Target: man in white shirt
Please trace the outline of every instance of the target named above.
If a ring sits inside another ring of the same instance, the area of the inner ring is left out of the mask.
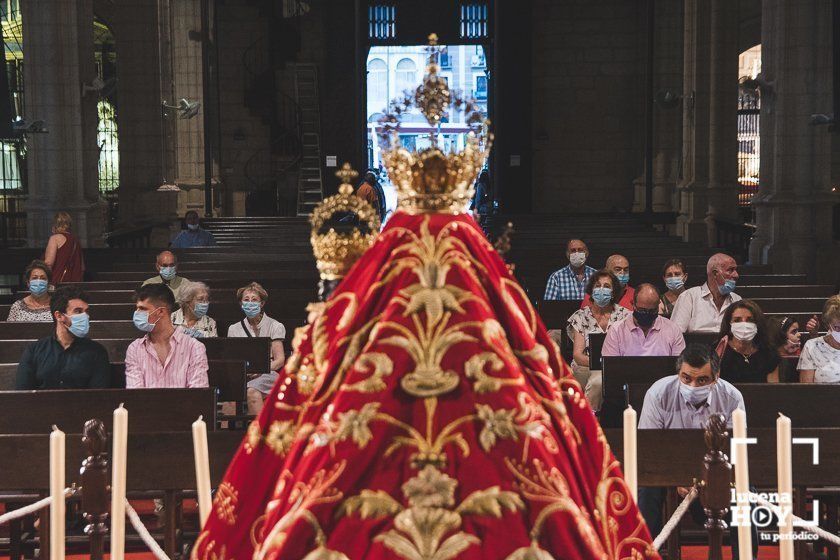
[[[700,286],[688,289],[680,295],[675,304],[671,316],[671,320],[678,325],[683,332],[718,332],[726,309],[734,302],[738,301],[742,298],[734,293],[739,276],[737,270],[737,262],[730,256],[722,253],[718,253],[709,258],[707,265],[707,282]]]

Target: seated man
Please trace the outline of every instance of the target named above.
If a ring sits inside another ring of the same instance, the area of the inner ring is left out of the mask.
[[[645,396],[638,429],[704,429],[711,415],[722,414],[730,427],[732,421],[731,414],[737,408],[744,409],[744,400],[739,390],[726,381],[719,378],[720,361],[718,356],[710,347],[695,343],[687,346],[677,358],[677,374],[660,379],[649,388]],[[662,510],[666,495],[666,488],[640,487],[638,494],[639,508],[653,536],[659,535],[663,527]],[[689,508],[693,518],[701,524],[706,519],[699,500],[694,500]],[[758,536],[756,526],[752,525],[753,558],[758,554]],[[738,558],[738,540],[733,533],[730,537],[733,558]],[[688,490],[681,488],[678,493],[685,495]]]
[[[110,369],[108,353],[102,345],[87,338],[89,323],[87,297],[78,287],[62,286],[57,289],[50,300],[50,310],[55,326],[55,334],[36,341],[25,349],[18,365],[16,380],[16,390],[48,389],[108,388],[110,384]]]
[[[721,253],[717,253],[709,258],[707,265],[707,282],[702,285],[685,290],[676,300],[670,319],[677,324],[683,332],[718,332],[727,307],[742,298],[734,293],[739,276],[735,259],[728,255]]]
[[[157,255],[156,262],[156,268],[158,271],[158,275],[144,281],[142,285],[144,286],[152,284],[162,284],[168,287],[173,293],[177,301],[183,297],[182,290],[189,284],[189,280],[183,277],[177,275],[177,257],[170,251],[164,251]]]
[[[551,274],[548,280],[543,300],[583,300],[585,295],[585,288],[595,269],[585,264],[589,254],[586,244],[581,239],[572,239],[567,243],[566,254],[569,264]]]
[[[618,304],[626,309],[633,310],[633,301],[635,289],[629,285],[630,273],[630,267],[628,259],[622,255],[614,254],[607,259],[604,269],[614,274],[619,281],[624,290],[623,295]],[[587,294],[582,302],[581,309],[589,304],[589,297]]]
[[[184,220],[188,228],[180,232],[171,243],[171,247],[175,249],[182,249],[195,247],[216,246],[216,241],[213,235],[208,231],[201,228],[198,212],[191,210],[186,212]]]
[[[637,288],[633,302],[635,310],[631,316],[610,328],[607,332],[602,349],[602,356],[677,356],[686,348],[682,332],[672,321],[658,314],[659,294],[657,289],[651,284],[644,283]]]
[[[175,306],[175,300],[171,290],[160,284],[149,284],[141,287],[134,295],[136,307],[133,318],[136,327],[147,334],[143,337],[131,343],[127,349],[125,363],[127,388],[183,388],[208,387],[208,363],[205,346],[173,325],[171,319],[172,312]]]

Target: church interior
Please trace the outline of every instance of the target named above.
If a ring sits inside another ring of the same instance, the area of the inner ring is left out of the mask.
[[[4,66],[0,76],[0,438],[0,559],[262,560],[643,559],[840,560],[840,425],[830,412],[840,399],[840,140],[840,0],[0,0]]]

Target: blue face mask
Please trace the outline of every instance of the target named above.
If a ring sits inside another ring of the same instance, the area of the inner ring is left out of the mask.
[[[592,294],[592,299],[598,307],[604,307],[608,305],[612,300],[612,289],[605,287],[594,287]]]
[[[665,280],[666,285],[669,290],[676,291],[682,289],[684,286],[684,281],[682,277],[670,277]]]
[[[152,332],[156,324],[157,323],[149,323],[149,312],[145,311],[135,310],[133,317],[133,323],[137,329],[143,332]]]
[[[198,318],[205,317],[209,309],[209,302],[196,302],[193,309],[194,315]]]
[[[71,319],[71,324],[68,328],[68,330],[75,338],[84,338],[88,335],[90,324],[89,315],[85,313],[67,316]]]
[[[736,288],[736,281],[731,279],[726,279],[723,285],[718,285],[718,289],[721,294],[722,295],[726,296],[734,292]]]
[[[160,271],[160,275],[164,280],[169,281],[173,279],[176,275],[176,266],[169,266],[167,267],[161,267]]]
[[[199,224],[187,224],[188,229],[191,231],[197,231],[199,228]]]
[[[245,315],[249,318],[253,318],[257,316],[261,311],[261,306],[259,302],[245,301],[247,302],[242,302],[241,307]]]
[[[681,395],[686,401],[695,406],[699,406],[703,402],[707,401],[711,391],[711,385],[693,387],[681,382],[680,381],[679,390]]]
[[[628,285],[630,279],[630,275],[629,273],[625,273],[620,275],[616,275],[618,279],[622,286],[624,286]]]
[[[41,279],[34,279],[29,281],[29,290],[31,294],[38,296],[46,293],[48,288],[48,284],[47,280]]]

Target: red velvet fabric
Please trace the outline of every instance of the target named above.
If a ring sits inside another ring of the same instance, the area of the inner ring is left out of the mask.
[[[214,499],[213,510],[192,554],[195,559],[436,559],[658,558],[649,534],[590,408],[525,294],[471,218],[466,216],[397,214],[332,295],[317,321],[295,333],[294,351],[258,419],[251,426]]]

